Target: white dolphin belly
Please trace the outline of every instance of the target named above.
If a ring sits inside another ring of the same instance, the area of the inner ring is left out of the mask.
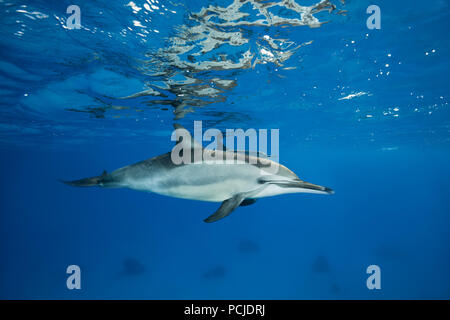
[[[181,166],[165,172],[157,176],[152,176],[142,179],[131,179],[127,180],[127,187],[137,190],[151,192],[174,197],[196,200],[216,202],[221,202],[232,197],[237,193],[248,192],[256,189],[260,187],[257,180],[260,174],[259,169],[248,164],[243,165],[205,164],[190,164]]]

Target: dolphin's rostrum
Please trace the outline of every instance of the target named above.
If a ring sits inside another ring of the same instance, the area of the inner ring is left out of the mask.
[[[110,173],[104,171],[102,175],[73,181],[62,181],[69,185],[79,187],[87,187],[96,186],[108,188],[127,188],[181,198],[222,203],[216,212],[203,221],[208,222],[214,222],[229,215],[237,207],[254,203],[259,198],[289,193],[306,193],[333,194],[332,189],[302,181],[289,169],[265,157],[232,151],[211,150],[201,147],[190,135],[187,130],[178,125],[174,125],[177,132],[183,133],[177,141],[177,146],[192,152],[201,151],[203,156],[199,161],[194,159],[191,163],[175,164],[171,156],[171,152],[118,169]],[[232,163],[225,161],[219,162],[217,159],[235,159]],[[181,140],[181,136],[190,138]],[[217,160],[204,160],[213,158]]]

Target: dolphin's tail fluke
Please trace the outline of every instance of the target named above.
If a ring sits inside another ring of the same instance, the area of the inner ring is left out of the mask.
[[[78,187],[86,187],[99,186],[107,175],[107,171],[104,171],[102,175],[78,180],[70,181],[66,181],[60,180],[61,182],[71,186]]]

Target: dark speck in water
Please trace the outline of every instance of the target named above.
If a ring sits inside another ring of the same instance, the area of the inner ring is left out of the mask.
[[[214,267],[203,274],[203,278],[210,279],[224,278],[226,274],[226,268],[220,265],[215,267]]]
[[[312,267],[312,271],[316,273],[327,273],[330,271],[330,267],[327,259],[323,256],[320,256],[316,258],[316,259],[313,263]]]
[[[146,272],[146,267],[138,260],[134,258],[128,258],[124,260],[123,265],[122,274],[134,276],[140,275]]]

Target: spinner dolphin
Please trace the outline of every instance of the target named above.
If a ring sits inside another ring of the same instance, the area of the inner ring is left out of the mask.
[[[238,207],[252,204],[259,198],[267,197],[290,193],[306,193],[329,194],[334,193],[332,189],[303,181],[293,172],[284,166],[273,161],[265,156],[233,151],[212,150],[204,148],[192,138],[188,131],[179,125],[175,125],[178,149],[194,153],[199,150],[202,155],[199,161],[194,159],[188,163],[175,163],[172,156],[173,152],[169,152],[116,170],[110,173],[104,171],[102,175],[73,181],[61,181],[69,185],[79,187],[88,187],[95,186],[107,188],[128,188],[140,191],[153,192],[158,194],[180,198],[204,201],[222,202],[217,211],[203,221],[208,222],[214,222],[227,216]],[[233,161],[217,161],[217,159],[228,159]]]

